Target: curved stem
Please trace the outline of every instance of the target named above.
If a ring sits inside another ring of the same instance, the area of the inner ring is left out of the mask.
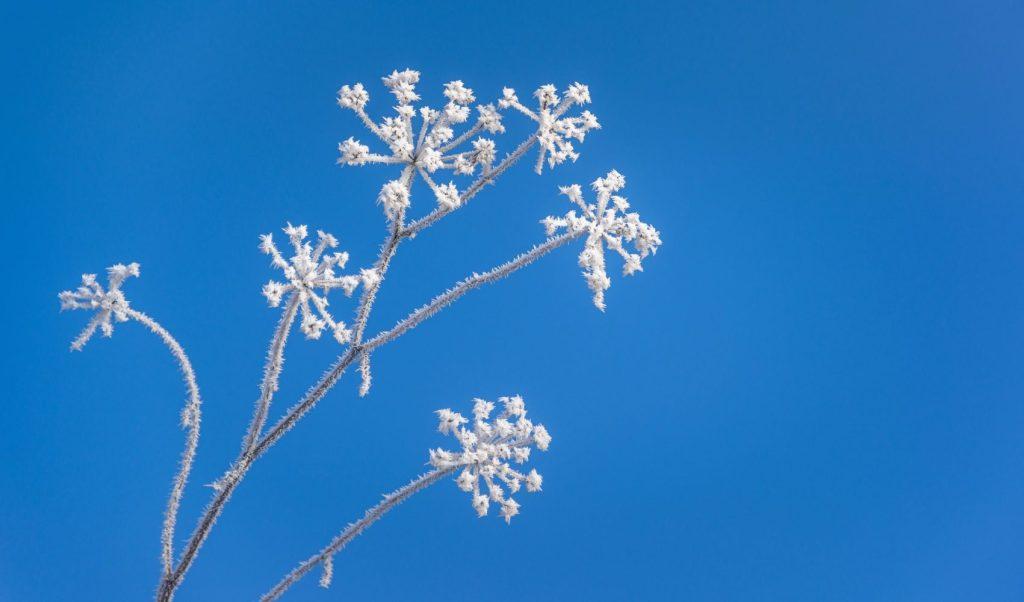
[[[365,512],[364,516],[356,522],[350,524],[323,549],[303,562],[286,576],[274,587],[260,598],[261,602],[270,602],[279,598],[290,587],[318,565],[325,562],[342,549],[351,541],[390,510],[410,497],[456,471],[461,466],[454,466],[443,469],[438,469],[422,475],[399,489],[385,496],[382,501]]]
[[[173,559],[173,542],[177,516],[181,499],[195,456],[200,433],[201,411],[201,401],[197,381],[190,361],[181,346],[173,336],[157,322],[144,313],[129,308],[126,312],[129,317],[148,327],[151,331],[158,335],[177,360],[185,381],[189,396],[188,401],[182,413],[182,423],[188,430],[178,472],[175,476],[165,515],[161,537],[163,569],[165,578],[171,574]]]

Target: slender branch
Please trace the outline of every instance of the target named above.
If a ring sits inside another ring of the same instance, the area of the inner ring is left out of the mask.
[[[528,151],[538,139],[536,133],[529,137],[522,143],[496,167],[492,170],[482,175],[461,195],[459,207],[463,206],[471,200],[486,185],[492,182],[506,171]],[[411,223],[403,230],[402,237],[413,237],[420,231],[432,225],[448,214],[456,210],[439,207],[424,217]]]
[[[260,440],[249,455],[250,461],[254,461],[287,432],[330,390],[348,367],[359,355],[370,352],[398,338],[468,292],[485,284],[499,280],[530,264],[546,254],[582,235],[581,233],[568,233],[552,238],[500,266],[481,274],[476,274],[461,281],[447,291],[412,313],[389,330],[377,335],[367,342],[352,346],[341,355],[335,363],[307,393],[302,400],[291,408]]]
[[[453,140],[437,149],[441,154],[448,152],[448,151],[457,147],[470,138],[483,130],[483,123],[478,121],[475,125]]]
[[[564,245],[582,235],[582,231],[575,233],[570,232],[554,237],[522,254],[510,261],[484,273],[474,275],[461,281],[447,291],[412,313],[389,330],[378,334],[362,346],[364,350],[371,350],[395,340],[468,292],[485,284],[499,280],[526,266],[555,249]]]
[[[379,138],[386,143],[389,141],[380,129],[378,125],[374,122],[362,108],[355,108],[354,111],[367,128]]]
[[[192,466],[199,440],[201,415],[201,401],[197,382],[192,365],[182,347],[172,335],[157,322],[142,312],[130,308],[126,310],[128,316],[146,326],[161,338],[177,360],[188,390],[189,398],[181,416],[183,425],[188,429],[178,471],[174,480],[165,515],[161,536],[163,569],[165,577],[171,574],[173,561],[173,543],[176,521],[181,499]]]
[[[362,340],[368,318],[373,306],[375,299],[391,261],[402,238],[403,226],[405,213],[402,209],[394,220],[388,237],[382,246],[380,254],[373,268],[377,273],[378,277],[374,283],[364,289],[357,311],[353,334],[353,344],[358,345]],[[403,170],[399,180],[410,190],[415,173],[415,168],[410,165]]]
[[[242,452],[247,452],[256,443],[266,421],[272,399],[278,388],[278,380],[283,367],[285,345],[299,306],[299,295],[293,292],[290,296],[276,328],[268,350],[263,379],[260,385],[260,397],[256,402],[252,419],[243,441]]]
[[[553,238],[506,263],[482,274],[477,274],[462,281],[446,292],[436,297],[428,304],[413,312],[391,329],[379,334],[369,341],[351,346],[337,359],[335,363],[307,393],[299,402],[290,408],[225,476],[220,489],[203,514],[182,556],[169,584],[171,595],[190,565],[224,506],[252,464],[260,457],[317,404],[336,383],[352,363],[360,356],[398,338],[468,292],[483,285],[503,278],[535,261],[544,255],[578,237],[582,233],[568,233]],[[158,598],[162,602],[170,601],[170,597]]]
[[[328,562],[333,555],[343,549],[346,545],[389,511],[410,497],[456,471],[460,465],[447,468],[434,470],[421,476],[395,491],[384,496],[382,501],[365,512],[364,516],[356,522],[350,524],[321,551],[304,561],[284,578],[273,588],[260,598],[261,602],[270,602],[279,598],[290,587],[319,564]]]
[[[161,585],[158,602],[168,602],[173,598],[173,594],[191,565],[217,519],[254,460],[260,456],[281,436],[291,428],[334,384],[355,358],[354,350],[362,337],[370,311],[384,274],[402,238],[404,211],[401,211],[394,221],[389,235],[374,268],[380,277],[373,285],[365,289],[357,309],[353,344],[298,404],[289,409],[285,416],[274,425],[269,434],[276,434],[271,440],[267,438],[257,439],[266,419],[266,411],[261,400],[257,406],[257,413],[262,412],[262,417],[255,415],[239,457],[220,481],[221,487],[203,513],[174,571]],[[403,169],[401,178],[410,188],[413,172],[413,167]],[[269,397],[265,405],[269,408]],[[276,377],[273,385],[276,391]]]
[[[173,599],[173,594],[191,565],[226,503],[254,462],[261,456],[317,404],[336,383],[353,361],[404,334],[468,292],[485,284],[499,280],[528,265],[546,254],[578,237],[582,233],[567,233],[550,239],[504,264],[482,274],[476,274],[458,283],[452,288],[411,314],[388,331],[380,333],[368,342],[362,342],[366,324],[379,285],[367,288],[357,309],[356,334],[351,345],[299,402],[291,407],[247,452],[243,453],[221,480],[219,489],[201,517],[173,573],[161,586],[158,602],[168,602]],[[383,276],[398,245],[412,226],[401,229],[401,215],[397,220],[375,266]],[[497,168],[479,180],[464,195],[470,198],[485,184],[505,170],[537,140],[535,135],[525,142]],[[444,216],[440,215],[418,228],[423,229]]]

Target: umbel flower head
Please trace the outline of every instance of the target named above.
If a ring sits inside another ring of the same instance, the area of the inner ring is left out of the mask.
[[[347,296],[351,295],[361,282],[366,285],[377,280],[377,273],[373,270],[361,270],[360,275],[335,275],[334,268],[343,269],[349,257],[347,252],[325,252],[338,246],[338,241],[331,235],[322,231],[317,232],[318,240],[315,247],[306,239],[308,235],[306,225],[293,226],[289,223],[284,231],[289,238],[295,252],[290,261],[285,259],[278,250],[270,234],[261,235],[260,250],[271,257],[272,264],[282,270],[287,281],[283,283],[271,280],[263,288],[263,293],[271,307],[278,307],[284,297],[288,297],[288,303],[297,302],[302,313],[301,330],[309,339],[318,339],[325,327],[330,327],[339,343],[348,342],[351,335],[344,322],[334,320],[328,310],[326,295],[331,289],[341,288]],[[318,294],[315,289],[321,289],[324,294]]]
[[[98,283],[96,274],[82,274],[82,284],[74,291],[64,291],[59,294],[61,310],[78,309],[92,310],[96,312],[85,328],[71,344],[71,350],[81,350],[99,327],[104,337],[111,337],[113,332],[113,320],[124,322],[128,320],[129,305],[120,287],[128,277],[140,275],[140,267],[138,263],[129,264],[117,264],[108,268],[108,285],[106,290]]]
[[[519,504],[510,497],[524,486],[529,493],[540,491],[543,479],[534,468],[527,475],[513,469],[510,463],[522,464],[528,461],[532,446],[546,452],[552,439],[544,426],[534,424],[526,418],[525,404],[520,396],[498,398],[504,409],[492,421],[488,421],[495,408],[495,403],[481,399],[474,400],[472,430],[463,427],[470,422],[460,414],[449,409],[437,410],[440,433],[454,435],[461,445],[462,452],[451,452],[440,449],[430,450],[430,464],[437,468],[464,468],[455,480],[460,489],[471,494],[472,505],[480,517],[487,515],[491,502],[500,505],[500,513],[508,523],[519,511]],[[487,494],[481,492],[481,480],[486,485]],[[508,488],[508,496],[502,485]]]
[[[653,227],[641,221],[638,213],[626,213],[630,206],[625,198],[614,193],[625,188],[625,178],[614,169],[603,178],[598,178],[592,185],[597,194],[597,205],[585,203],[580,185],[562,186],[559,190],[581,209],[583,215],[577,215],[576,210],[571,210],[563,217],[548,217],[542,220],[549,237],[563,227],[571,233],[588,233],[584,248],[579,257],[579,263],[589,287],[594,292],[593,301],[598,310],[605,310],[604,293],[611,285],[605,269],[604,246],[618,253],[624,260],[623,274],[627,276],[642,270],[641,261],[650,254],[654,254],[661,243],[659,232]],[[629,253],[623,246],[623,241],[631,243],[637,253]]]
[[[401,165],[416,170],[430,186],[440,207],[449,211],[462,204],[462,197],[455,183],[436,183],[431,174],[448,169],[456,175],[488,175],[498,155],[494,140],[478,135],[486,132],[493,135],[505,132],[501,114],[494,104],[476,104],[476,122],[456,136],[455,127],[469,122],[472,112],[470,107],[477,100],[474,91],[459,80],[446,83],[443,93],[448,102],[440,109],[412,105],[421,99],[416,89],[421,73],[406,68],[381,79],[397,100],[396,114],[377,123],[364,111],[370,97],[362,84],[344,85],[338,92],[338,106],[354,111],[368,129],[388,146],[389,154],[372,153],[368,146],[351,137],[339,144],[339,165],[360,166],[368,163]],[[587,131],[600,127],[595,117],[587,111],[577,117],[562,117],[572,105],[590,103],[590,94],[586,86],[578,83],[568,87],[560,101],[553,85],[542,86],[536,93],[540,103],[537,113],[520,104],[512,88],[505,88],[503,98],[497,103],[503,108],[513,107],[538,123],[537,138],[542,148],[537,167],[538,174],[546,157],[550,166],[579,157],[570,140],[582,142]],[[378,197],[388,218],[392,220],[409,205],[408,185],[398,179],[385,184]],[[418,114],[419,124],[413,125]]]
[[[563,117],[571,106],[589,104],[591,100],[588,86],[575,82],[564,92],[560,100],[555,85],[549,84],[540,87],[533,93],[538,102],[538,108],[536,113],[522,105],[513,88],[505,88],[499,104],[502,108],[513,107],[539,124],[537,133],[540,151],[535,167],[536,173],[540,174],[546,158],[549,167],[553,167],[569,159],[575,162],[579,156],[574,147],[572,139],[582,143],[587,133],[593,129],[601,129],[596,117],[586,109],[579,116]]]

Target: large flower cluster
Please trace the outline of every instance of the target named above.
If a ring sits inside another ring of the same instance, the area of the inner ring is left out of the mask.
[[[552,439],[543,425],[534,425],[526,417],[525,404],[520,396],[498,398],[504,410],[491,421],[487,421],[496,407],[493,402],[477,398],[473,410],[473,426],[471,430],[464,427],[469,421],[460,414],[449,409],[438,410],[440,433],[453,435],[462,446],[462,452],[451,452],[440,449],[430,450],[430,463],[438,469],[463,468],[456,480],[460,489],[472,495],[472,505],[480,517],[486,515],[492,502],[500,505],[500,513],[508,523],[519,511],[519,504],[509,496],[524,486],[528,492],[540,492],[543,479],[534,468],[526,475],[512,468],[510,460],[520,465],[528,461],[533,446],[545,452],[548,448]],[[487,495],[481,492],[481,479],[487,487]],[[508,488],[508,497],[502,485]]]
[[[549,237],[563,227],[571,233],[586,233],[587,237],[584,248],[579,257],[579,264],[584,270],[583,275],[594,295],[593,300],[595,306],[603,311],[605,307],[604,292],[611,284],[606,272],[603,245],[616,252],[624,259],[623,274],[627,276],[642,270],[641,260],[654,253],[661,244],[659,233],[654,227],[641,221],[638,213],[626,213],[630,205],[624,197],[614,194],[625,187],[625,178],[613,169],[603,178],[598,178],[592,185],[597,194],[597,205],[585,203],[580,185],[560,186],[560,191],[582,210],[582,216],[572,210],[562,217],[548,217],[542,220]],[[623,246],[624,241],[632,243],[636,253],[629,253]]]
[[[449,170],[455,174],[488,176],[494,167],[498,151],[494,140],[479,135],[505,133],[501,114],[494,104],[479,104],[475,106],[477,117],[475,123],[456,136],[455,128],[469,122],[476,97],[474,91],[458,80],[445,84],[443,93],[448,102],[440,109],[413,106],[421,97],[415,90],[420,78],[420,72],[407,69],[382,78],[384,84],[397,99],[396,115],[386,117],[379,124],[364,111],[370,96],[362,84],[345,85],[338,91],[338,105],[355,112],[370,131],[388,146],[389,154],[372,153],[368,146],[351,137],[339,144],[339,164],[357,166],[369,163],[404,165],[410,172],[406,177],[386,182],[378,197],[388,218],[394,220],[408,205],[411,170],[421,175],[433,191],[439,207],[448,210],[458,207],[464,200],[455,182],[436,183],[433,175],[440,170]],[[587,110],[577,117],[562,117],[572,105],[590,103],[589,89],[578,83],[568,87],[561,101],[553,85],[542,86],[537,92],[540,105],[537,113],[520,105],[512,88],[505,88],[503,98],[497,103],[503,108],[514,107],[538,123],[536,136],[541,148],[537,172],[546,157],[550,166],[579,157],[570,140],[582,142],[587,131],[600,127],[595,117]],[[420,122],[417,135],[414,120],[418,114]]]
[[[276,247],[271,234],[261,235],[260,250],[271,257],[272,264],[282,270],[288,282],[284,283],[271,280],[263,288],[263,293],[271,307],[278,307],[285,296],[299,305],[302,313],[301,330],[310,340],[319,338],[324,328],[329,326],[338,342],[345,343],[351,338],[351,332],[342,321],[335,321],[328,310],[327,292],[339,287],[349,297],[362,281],[365,287],[377,281],[379,275],[373,270],[361,270],[360,275],[335,275],[334,269],[344,269],[349,257],[347,252],[334,252],[327,255],[326,250],[336,248],[339,242],[331,235],[322,231],[317,232],[318,240],[315,247],[306,239],[308,235],[306,225],[293,226],[289,223],[284,230],[296,253],[289,261],[284,258]],[[317,294],[316,289],[322,289],[323,295]]]
[[[74,291],[64,291],[58,294],[62,311],[75,309],[94,310],[97,312],[71,345],[72,350],[81,350],[99,327],[104,337],[111,337],[113,332],[113,320],[124,322],[128,320],[129,305],[120,287],[128,277],[139,277],[141,268],[138,263],[125,264],[117,264],[108,268],[108,286],[106,290],[98,283],[96,274],[82,274],[82,284]]]

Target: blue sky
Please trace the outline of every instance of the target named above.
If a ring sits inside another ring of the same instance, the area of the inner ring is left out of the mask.
[[[451,444],[435,431],[434,408],[469,408],[471,398],[519,393],[555,437],[551,451],[535,460],[546,481],[509,528],[495,516],[479,520],[453,483],[439,484],[388,516],[336,559],[334,588],[324,593],[309,578],[285,599],[564,600],[1019,600],[1024,594],[1024,414],[1022,234],[1024,230],[1024,41],[1019,34],[1024,11],[1017,3],[802,3],[704,7],[609,3],[401,4],[219,3],[40,3],[4,7],[2,108],[5,272],[2,435],[0,445],[0,600],[138,600],[150,597],[158,576],[160,518],[182,439],[175,421],[184,393],[164,348],[134,323],[72,355],[66,347],[87,319],[79,312],[58,315],[57,292],[117,261],[139,261],[144,274],[125,286],[132,303],[167,325],[192,355],[205,401],[203,440],[180,520],[190,528],[242,435],[255,396],[265,347],[278,312],[266,307],[258,289],[273,273],[255,238],[292,220],[336,233],[358,266],[371,262],[385,229],[374,195],[393,169],[338,169],[335,146],[350,135],[369,140],[354,117],[333,104],[340,84],[363,81],[378,116],[391,107],[377,78],[395,68],[419,68],[427,99],[438,103],[443,82],[460,78],[488,100],[508,84],[525,93],[544,83],[588,82],[603,129],[586,139],[580,160],[537,178],[525,164],[469,207],[401,248],[368,330],[378,332],[462,276],[498,263],[542,239],[538,218],[567,210],[557,185],[589,182],[613,167],[627,175],[632,206],[661,231],[665,245],[635,278],[613,275],[606,314],[596,312],[568,247],[499,285],[479,291],[376,355],[374,392],[361,400],[351,374],[254,469],[229,506],[181,590],[179,600],[252,600],[370,504],[424,469],[427,448]],[[276,411],[292,403],[333,359],[336,344],[292,339]],[[514,114],[499,147],[508,150],[524,126]],[[413,212],[433,204],[420,190]]]

